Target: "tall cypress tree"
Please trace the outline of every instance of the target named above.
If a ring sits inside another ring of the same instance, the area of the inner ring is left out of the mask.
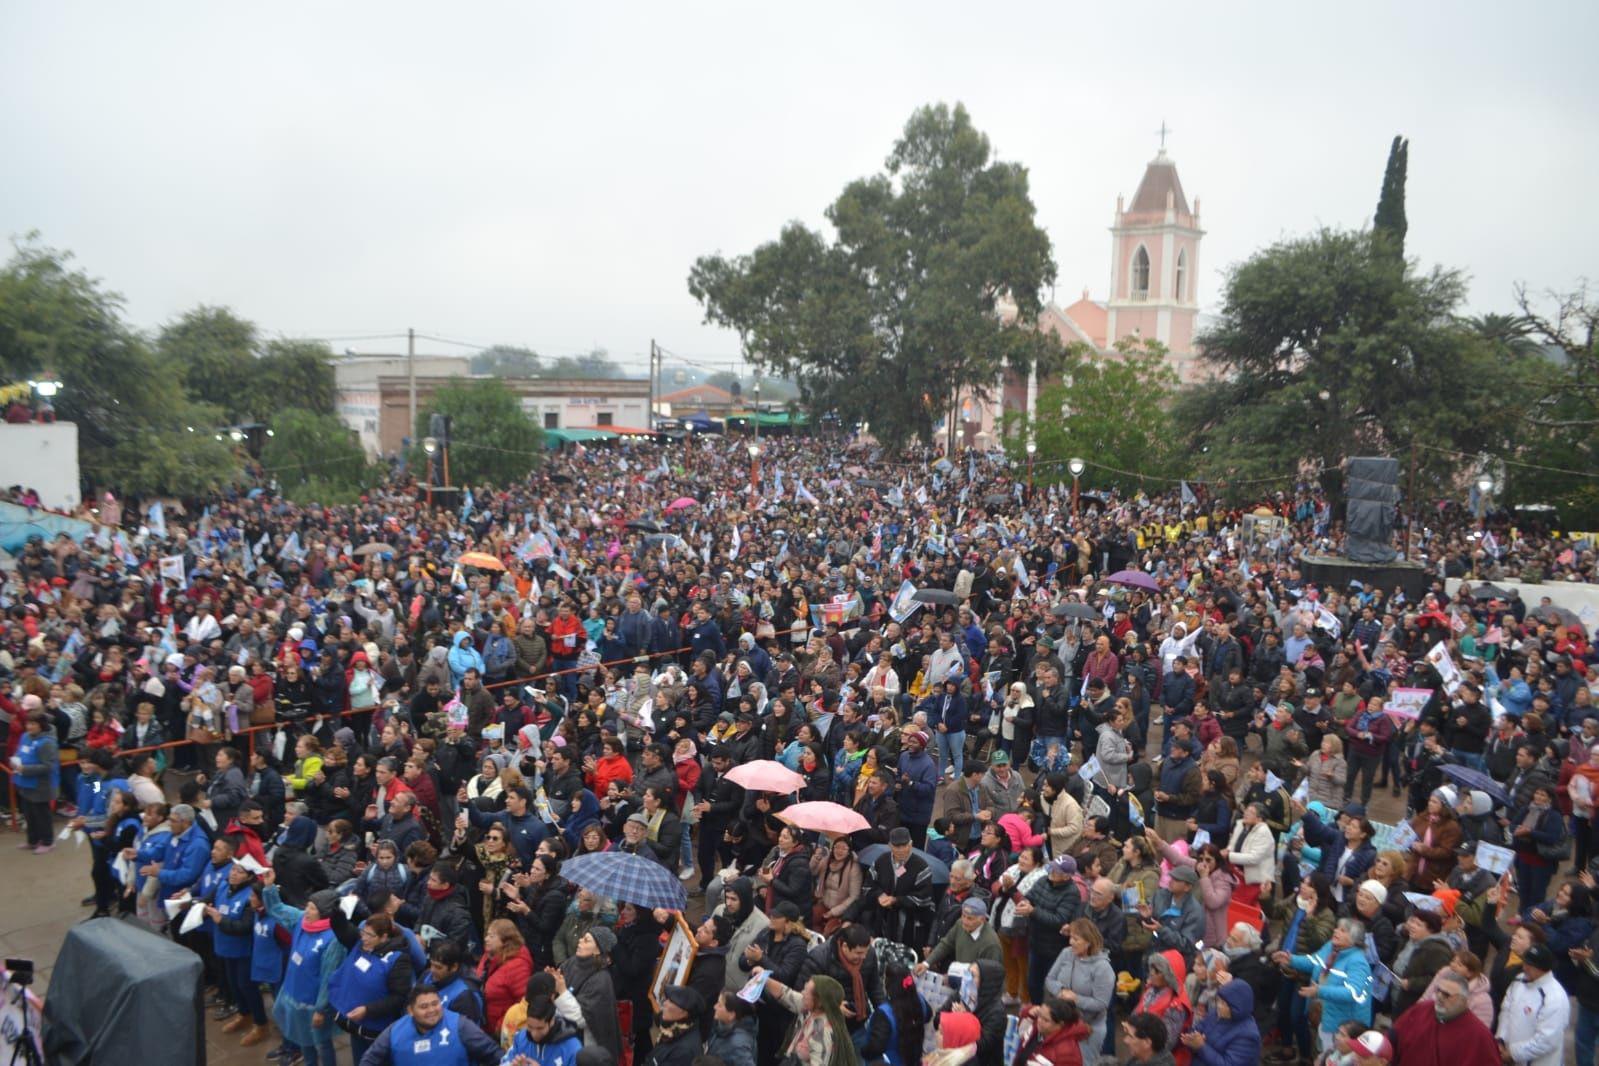
[[[1386,243],[1388,249],[1395,258],[1403,260],[1405,239],[1408,226],[1405,209],[1405,189],[1408,161],[1408,140],[1396,134],[1391,145],[1373,225],[1374,234]]]

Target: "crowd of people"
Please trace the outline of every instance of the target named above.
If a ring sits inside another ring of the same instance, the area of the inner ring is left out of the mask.
[[[1337,546],[1339,525],[1306,487],[1254,501],[1282,524],[1264,539],[1203,493],[1072,496],[990,455],[883,460],[858,443],[769,439],[757,478],[737,440],[684,445],[632,443],[553,456],[523,485],[475,488],[459,511],[434,510],[401,482],[347,507],[302,507],[261,492],[196,502],[187,521],[150,529],[143,506],[116,506],[120,527],[26,546],[3,584],[6,754],[31,853],[86,835],[92,916],[130,916],[192,948],[205,962],[209,1009],[225,1033],[280,1065],[333,1063],[345,1035],[351,1062],[781,1066],[990,1062],[1012,1064],[1559,1063],[1572,1026],[1578,1061],[1593,1066],[1599,1031],[1594,869],[1599,750],[1593,647],[1580,617],[1479,583],[1525,551],[1577,581],[1595,571],[1591,547],[1428,531],[1429,591],[1316,587],[1298,565],[1307,546]],[[621,852],[677,875],[687,903],[666,909],[596,894],[562,874],[580,856]],[[790,822],[791,806],[831,802],[865,828],[820,835]],[[733,768],[778,763],[804,782],[789,793],[741,787]],[[694,941],[686,977],[656,986],[657,964],[679,928]]]

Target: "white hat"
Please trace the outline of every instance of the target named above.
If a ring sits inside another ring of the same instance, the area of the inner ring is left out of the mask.
[[[1359,890],[1366,892],[1375,898],[1379,905],[1385,904],[1388,896],[1388,888],[1382,883],[1372,878],[1360,883]]]

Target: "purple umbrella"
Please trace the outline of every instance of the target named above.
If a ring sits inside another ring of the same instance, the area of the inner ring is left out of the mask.
[[[1117,572],[1104,579],[1109,583],[1154,591],[1158,591],[1158,585],[1154,578],[1141,571],[1128,569]]]

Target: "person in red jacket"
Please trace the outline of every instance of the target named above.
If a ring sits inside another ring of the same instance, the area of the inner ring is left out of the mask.
[[[477,976],[481,984],[484,1003],[485,1032],[498,1033],[505,1013],[523,998],[528,980],[533,971],[532,958],[516,925],[508,919],[501,918],[490,923],[484,937],[484,952],[477,968]]]
[[[587,643],[587,634],[581,622],[575,615],[570,604],[563,601],[558,608],[556,616],[549,624],[547,641],[552,671],[570,671],[576,666],[579,656]],[[574,672],[560,673],[557,679],[559,691],[574,706],[578,700],[577,676]]]
[[[1082,1066],[1083,1061],[1080,1041],[1087,1038],[1090,1031],[1074,1003],[1052,996],[1040,1005],[1026,1008],[1023,1016],[1032,1018],[1034,1028],[1032,1036],[1020,1046],[1012,1066],[1036,1066],[1042,1062],[1055,1066]]]
[[[1500,1057],[1493,1033],[1469,1008],[1469,984],[1467,979],[1452,968],[1447,967],[1438,973],[1433,998],[1423,998],[1402,1013],[1394,1022],[1389,1035],[1394,1049],[1393,1066],[1461,1066],[1466,1063],[1493,1063]]]
[[[602,755],[597,759],[590,755],[584,759],[584,776],[586,786],[598,797],[605,796],[612,781],[616,781],[625,786],[632,782],[633,776],[632,765],[624,754],[621,740],[617,738],[608,738],[602,741]]]

